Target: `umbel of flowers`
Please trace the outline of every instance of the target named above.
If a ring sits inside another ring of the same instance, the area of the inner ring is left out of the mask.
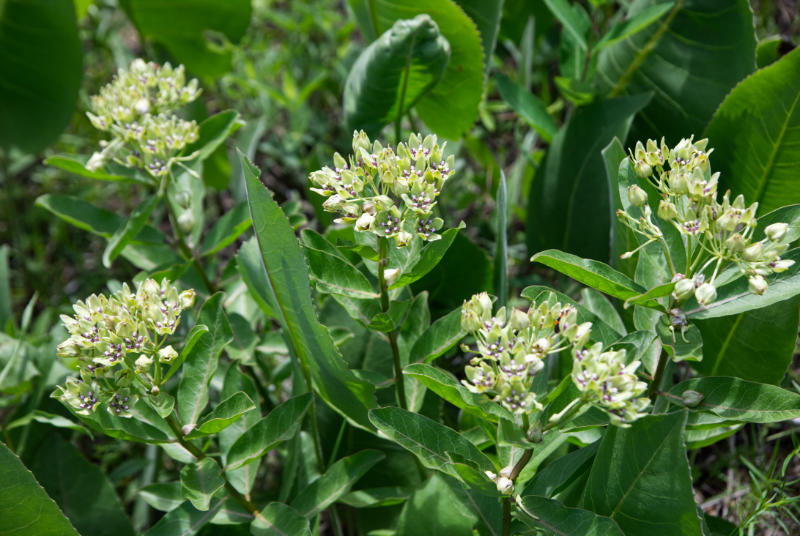
[[[627,424],[639,417],[649,404],[649,400],[643,396],[647,384],[638,380],[635,373],[641,362],[637,361],[625,365],[625,351],[602,351],[601,343],[585,348],[591,333],[591,322],[578,323],[576,307],[551,300],[532,305],[526,310],[502,307],[493,313],[492,299],[485,292],[474,296],[462,306],[461,326],[476,338],[476,348],[463,347],[476,354],[465,369],[467,379],[461,381],[473,393],[483,393],[515,414],[530,414],[542,408],[531,390],[534,378],[544,367],[544,360],[547,355],[569,349],[573,356],[572,380],[582,394],[575,404],[591,403],[607,411],[615,424]]]
[[[652,242],[663,244],[676,282],[673,297],[678,303],[694,295],[699,304],[708,305],[716,299],[716,279],[726,266],[733,264],[748,278],[751,293],[762,294],[768,289],[767,275],[787,270],[795,261],[781,259],[780,255],[788,248],[787,234],[788,223],[773,223],[764,229],[764,238],[755,240],[757,202],[747,206],[741,194],[731,201],[729,192],[725,192],[720,203],[717,198],[718,173],[711,173],[709,159],[712,149],[706,150],[707,140],[682,139],[674,148],[667,147],[663,139],[659,145],[653,140],[648,140],[645,146],[639,141],[629,158],[637,175],[654,186],[661,198],[656,212],[657,218],[664,224],[672,226],[680,233],[690,254],[686,274],[675,272],[670,253],[666,247],[661,226],[653,222],[653,214],[647,203],[648,194],[636,184],[628,188],[628,197],[631,207],[628,211],[618,211],[617,215],[624,224],[647,239],[637,250]],[[623,258],[630,257],[635,251],[624,253]]]
[[[398,247],[407,246],[415,235],[426,241],[432,241],[441,238],[437,232],[442,226],[442,219],[433,216],[433,211],[445,182],[454,172],[454,156],[444,157],[444,146],[438,145],[436,136],[430,135],[423,138],[413,133],[407,143],[399,143],[396,150],[383,146],[377,141],[371,143],[364,131],[354,132],[353,153],[347,160],[337,153],[333,157],[334,168],[327,167],[309,174],[314,187],[310,189],[328,198],[323,204],[324,210],[340,214],[339,223],[354,223],[356,231],[373,233],[380,237],[393,238]]]
[[[200,92],[196,78],[186,83],[183,65],[173,68],[168,62],[163,66],[137,59],[131,63],[129,69],[120,69],[114,79],[91,98],[91,111],[86,114],[95,127],[112,135],[111,140],[102,142],[103,149],[92,156],[87,164],[87,168],[93,170],[99,169],[110,159],[129,167],[144,169],[154,177],[166,175],[177,154],[187,145],[197,140],[199,126],[193,121],[186,121],[175,114],[176,110],[197,98]]]
[[[74,304],[75,316],[61,315],[61,320],[71,336],[58,346],[58,356],[76,361],[80,376],[67,378],[65,386],[58,386],[53,395],[79,414],[89,415],[103,405],[112,415],[127,416],[135,401],[135,393],[139,387],[157,395],[161,376],[161,365],[167,365],[179,356],[176,350],[165,342],[177,329],[182,311],[192,306],[195,299],[195,292],[191,290],[180,292],[165,279],[160,284],[151,278],[137,285],[135,293],[125,283],[118,292],[108,296],[94,294]]]

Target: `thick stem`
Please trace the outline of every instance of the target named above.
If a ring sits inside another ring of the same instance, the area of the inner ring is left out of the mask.
[[[382,312],[386,313],[389,311],[390,303],[388,284],[385,278],[385,269],[388,262],[387,250],[388,248],[388,239],[384,237],[379,237],[378,240],[379,259],[378,264],[378,277],[380,293],[380,302]],[[397,339],[397,330],[393,330],[388,333],[393,358],[395,382],[398,401],[398,405],[403,409],[407,409],[407,404],[404,383]]]
[[[529,462],[532,457],[533,453],[533,449],[531,448],[526,450],[514,466],[511,473],[509,477],[510,481],[511,480],[515,482],[519,475],[525,467]]]
[[[651,403],[655,403],[655,401],[658,396],[658,392],[669,357],[666,351],[663,349],[659,359],[656,371],[647,393]]]
[[[510,536],[511,517],[511,513],[510,498],[505,496],[502,500],[502,536]]]

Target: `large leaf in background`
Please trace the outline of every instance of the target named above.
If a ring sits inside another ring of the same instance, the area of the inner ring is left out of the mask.
[[[518,115],[537,131],[544,141],[550,142],[558,129],[557,125],[541,100],[525,88],[501,73],[497,73],[495,77],[499,91],[502,97],[513,109]]]
[[[345,120],[350,130],[363,128],[371,138],[376,136],[384,126],[398,119],[441,79],[450,57],[450,45],[440,33],[437,26],[427,15],[419,15],[411,20],[397,20],[394,25],[366,48],[358,58],[349,72],[344,91],[344,110]]]
[[[278,321],[283,328],[288,345],[312,380],[315,390],[325,402],[356,426],[372,430],[366,411],[376,405],[372,385],[356,377],[346,366],[327,329],[319,323],[311,297],[311,291],[308,271],[302,250],[286,217],[270,193],[259,181],[259,172],[240,151],[239,156],[244,174],[252,221],[261,255],[262,266],[269,286],[259,291],[264,293]]]
[[[626,534],[634,535],[685,536],[702,534],[700,521],[693,496],[691,475],[686,453],[684,430],[688,412],[682,411],[669,414],[643,417],[632,424],[631,428],[608,427],[596,454],[584,492],[582,507],[613,519]]]
[[[431,130],[445,138],[458,139],[471,128],[477,116],[479,103],[483,92],[484,60],[481,39],[475,24],[453,0],[374,0],[369,3],[373,9],[372,20],[377,26],[378,33],[386,32],[398,19],[408,19],[423,13],[429,15],[436,23],[440,32],[449,42],[451,50],[450,60],[443,76],[437,85],[420,99],[416,107],[420,117]]]
[[[608,517],[599,515],[590,511],[569,507],[558,501],[544,497],[530,495],[518,498],[517,505],[521,513],[520,518],[526,525],[536,529],[544,529],[546,534],[564,535],[579,534],[583,536],[624,536],[617,523]]]
[[[207,512],[199,511],[192,506],[188,501],[184,503],[179,507],[172,510],[163,517],[149,530],[145,534],[145,536],[173,536],[177,535],[188,536],[195,534],[217,514],[224,507],[225,499],[217,499]]]
[[[459,5],[475,24],[480,34],[484,57],[484,71],[488,72],[495,48],[500,27],[501,16],[503,9],[504,0],[454,0]]]
[[[211,458],[205,458],[199,462],[185,465],[180,472],[180,476],[183,496],[187,498],[197,510],[205,511],[210,508],[212,498],[225,484],[220,466]]]
[[[748,0],[678,0],[673,8],[658,21],[629,37],[605,48],[599,53],[596,80],[600,90],[614,96],[654,91],[654,98],[638,116],[632,128],[635,139],[666,136],[669,143],[676,143],[681,138],[702,132],[719,104],[735,84],[755,69],[755,35]],[[658,0],[639,0],[630,8],[629,16],[633,17],[656,4]]]
[[[252,9],[250,0],[227,0],[223,2],[215,0],[195,0],[190,3],[182,2],[165,2],[161,0],[127,0],[123,3],[142,36],[153,40],[165,46],[177,62],[184,64],[189,71],[210,79],[222,75],[230,68],[231,50],[210,41],[219,40],[208,34],[215,33],[222,36],[231,42],[238,42],[244,35],[249,25]]]
[[[56,433],[51,433],[45,441],[41,441],[31,460],[31,469],[40,483],[68,517],[73,525],[83,534],[126,536],[135,534],[112,485],[99,467],[86,460],[74,446],[64,440]],[[87,498],[91,498],[91,508],[87,507]],[[1,527],[0,533],[6,534]],[[42,530],[41,534],[50,533]]]
[[[68,123],[74,110],[82,77],[82,55],[74,7],[72,0],[6,0],[0,4],[0,147],[17,147],[29,153],[38,152],[55,140]]]
[[[602,151],[603,161],[611,199],[610,211],[611,223],[610,265],[630,277],[634,276],[635,264],[630,262],[621,262],[620,257],[623,253],[635,249],[638,244],[632,230],[622,224],[616,216],[616,211],[624,209],[618,193],[619,189],[619,172],[620,164],[626,157],[625,149],[618,138],[614,138]]]
[[[308,520],[291,507],[282,503],[274,502],[267,505],[261,512],[260,516],[256,517],[251,524],[250,531],[255,536],[306,536],[311,534]]]
[[[45,534],[72,536],[80,536],[53,501],[36,481],[34,477],[13,452],[0,442],[0,480],[3,484],[0,488],[0,533],[21,536],[37,536]]]
[[[556,134],[530,191],[526,234],[529,251],[533,252],[549,248],[556,248],[583,256],[606,261],[610,254],[611,225],[608,183],[602,173],[604,163],[601,152],[615,137],[624,140],[627,136],[634,114],[645,106],[650,99],[649,94],[601,101],[579,109]]]
[[[714,169],[721,172],[720,190],[730,188],[734,194],[744,194],[747,203],[758,202],[761,214],[787,204],[800,202],[800,183],[796,172],[800,164],[800,50],[796,49],[773,64],[751,75],[734,88],[717,110],[704,135],[710,139],[710,145],[715,148],[712,161]]]
[[[477,520],[477,515],[466,506],[461,499],[439,475],[434,474],[423,486],[415,491],[404,506],[397,523],[397,536],[417,536],[421,535],[432,536],[473,536],[473,525]]]
[[[694,320],[693,323],[699,328],[703,341],[703,361],[691,365],[707,376],[735,376],[753,381],[777,384],[782,380],[793,356],[799,320],[800,297],[795,297],[764,308],[744,312],[734,315],[704,320]]]

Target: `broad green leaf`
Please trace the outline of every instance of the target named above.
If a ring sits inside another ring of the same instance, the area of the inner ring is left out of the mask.
[[[134,168],[128,168],[114,162],[110,162],[105,165],[104,169],[92,171],[86,168],[85,165],[91,156],[85,155],[73,155],[65,154],[51,156],[45,159],[44,163],[77,175],[97,180],[112,181],[127,181],[140,183],[149,185],[153,185],[153,179]]]
[[[555,122],[540,99],[535,95],[506,76],[498,72],[495,77],[499,91],[502,97],[512,108],[517,114],[539,133],[545,142],[550,142],[557,132],[558,128]]]
[[[620,260],[620,256],[626,252],[635,249],[638,243],[632,231],[618,220],[615,212],[625,209],[618,194],[620,190],[619,177],[620,163],[627,158],[624,147],[616,136],[602,151],[603,162],[611,198],[610,210],[611,226],[610,262],[611,266],[621,271],[630,277],[634,275],[635,266],[631,263]]]
[[[482,96],[485,64],[480,36],[475,24],[453,0],[375,0],[370,6],[375,15],[373,19],[378,33],[386,32],[398,19],[408,19],[420,14],[427,14],[436,24],[440,32],[449,43],[451,51],[450,60],[440,81],[417,102],[416,110],[424,123],[434,132],[448,139],[458,139],[471,128],[477,116],[479,103]]]
[[[170,511],[163,517],[149,530],[145,533],[145,536],[190,536],[195,534],[215,516],[223,507],[225,500],[217,498],[207,511],[199,511],[188,501],[184,502],[181,506]]]
[[[785,421],[800,418],[800,395],[777,386],[749,381],[738,378],[726,377],[709,377],[705,378],[695,378],[682,382],[671,389],[669,393],[670,400],[681,405],[681,394],[689,390],[704,394],[702,400],[691,410],[709,412],[728,421],[741,422],[768,423]]]
[[[703,341],[703,361],[692,366],[708,376],[734,376],[753,381],[776,384],[781,382],[790,363],[794,352],[798,323],[800,319],[800,297],[795,297],[766,307],[729,316],[693,321],[700,331]]]
[[[426,15],[419,15],[412,19],[403,19],[395,21],[391,28],[370,44],[356,60],[348,75],[344,90],[344,116],[349,129],[364,129],[370,137],[376,136],[384,126],[397,120],[440,80],[444,73],[450,56],[450,46],[430,17]]]
[[[229,136],[242,126],[243,122],[240,120],[238,112],[231,110],[228,110],[218,113],[202,121],[199,125],[198,137],[196,141],[184,148],[182,155],[201,161],[205,160],[220,147]]]
[[[204,256],[214,254],[232,243],[251,226],[248,207],[246,203],[241,203],[236,205],[233,209],[223,215],[208,232],[203,240],[199,255]]]
[[[597,442],[569,453],[552,461],[534,475],[521,493],[522,496],[535,495],[550,497],[556,496],[589,470],[593,462],[599,443]]]
[[[128,219],[115,230],[104,250],[102,257],[103,264],[106,268],[110,268],[112,262],[122,251],[129,242],[144,228],[153,210],[160,200],[160,196],[154,195],[141,204],[133,211]]]
[[[461,308],[459,307],[438,319],[416,340],[410,352],[409,362],[422,362],[429,363],[443,354],[458,343],[466,334],[461,325]]]
[[[347,260],[336,248],[321,235],[311,230],[305,230],[303,234],[304,250],[310,273],[320,291],[335,294],[342,294],[349,297],[359,299],[372,299],[380,297],[366,276]]]
[[[498,299],[496,306],[500,307],[505,306],[508,299],[508,223],[508,211],[505,173],[501,171],[500,181],[497,189],[494,222],[495,228],[494,283],[494,293]]]
[[[419,259],[408,271],[404,270],[398,280],[390,286],[390,289],[399,288],[410,284],[418,280],[435,268],[450,247],[459,231],[465,227],[464,221],[455,228],[449,229],[443,232],[441,239],[426,244],[422,249],[420,253]]]
[[[393,301],[390,305],[389,311],[384,312],[380,312],[374,315],[367,326],[370,329],[386,333],[395,330],[401,326],[411,305],[411,301]]]
[[[755,69],[755,35],[751,13],[747,0],[677,0],[670,11],[644,29],[601,50],[598,55],[596,81],[598,89],[612,97],[625,94],[634,95],[654,90],[653,100],[638,115],[632,130],[635,139],[666,137],[668,143],[675,144],[683,137],[701,133],[723,99],[736,84]],[[632,20],[662,2],[658,0],[644,0],[633,4],[628,14]]]
[[[686,453],[684,435],[687,413],[683,411],[670,414],[643,417],[633,423],[630,428],[608,427],[595,456],[585,489],[581,507],[609,517],[616,522],[625,534],[658,534],[662,536],[700,536],[702,532],[693,496],[691,475]]]
[[[252,400],[255,407],[223,430],[217,435],[223,463],[227,463],[230,449],[246,430],[255,425],[261,418],[261,407],[259,403],[259,394],[251,376],[243,373],[237,363],[231,363],[225,375],[222,388],[221,397],[228,398],[239,392],[244,392]],[[226,469],[226,476],[233,486],[242,494],[249,495],[255,482],[258,470],[259,464],[248,464],[235,470]]]
[[[208,327],[200,323],[196,323],[185,337],[184,344],[178,357],[178,358],[173,361],[168,371],[164,374],[163,381],[167,381],[174,373],[178,371],[180,367],[190,354],[202,335],[209,331]]]
[[[178,388],[177,399],[177,407],[182,423],[193,428],[197,424],[198,420],[208,401],[209,395],[209,383],[217,369],[220,355],[225,346],[232,340],[232,331],[226,315],[223,309],[222,294],[218,293],[208,299],[203,305],[197,317],[197,322],[208,327],[208,332],[202,333],[183,364],[181,380]]]
[[[172,431],[164,420],[144,401],[140,399],[131,408],[132,418],[121,418],[113,416],[104,409],[100,409],[87,416],[72,414],[77,418],[94,430],[118,439],[150,443],[161,443],[169,441],[172,437]],[[51,396],[58,399],[59,391],[58,388]],[[66,406],[68,410],[72,411],[71,406]]]
[[[753,236],[756,240],[761,239],[765,237],[764,230],[767,226],[773,223],[782,222],[788,224],[788,229],[783,241],[787,243],[792,243],[800,239],[800,204],[794,204],[792,205],[786,205],[758,217],[756,227]]]
[[[269,414],[243,433],[231,447],[227,456],[227,469],[234,469],[259,459],[282,442],[292,437],[299,429],[303,418],[311,403],[311,394],[306,393],[288,400],[272,410]]]
[[[86,460],[74,446],[63,439],[56,433],[50,433],[44,441],[39,442],[38,447],[31,457],[31,470],[40,484],[55,501],[76,529],[83,534],[114,534],[120,536],[133,536],[134,531],[112,484],[98,466]],[[87,496],[92,498],[91,508],[87,508],[86,501]],[[40,534],[55,534],[43,530]],[[0,533],[7,534],[1,527]],[[1,518],[8,514],[0,514]]]
[[[587,46],[584,24],[576,12],[575,7],[566,0],[544,0],[544,2],[553,14],[564,27],[564,31],[568,33],[570,37],[578,46],[581,52],[586,52]]]
[[[604,48],[622,39],[627,38],[640,31],[646,28],[660,19],[669,11],[674,7],[675,1],[667,1],[650,6],[637,14],[618,23],[611,27],[592,48],[592,53],[595,54]]]
[[[680,329],[672,331],[662,322],[658,322],[656,328],[664,349],[670,356],[674,362],[678,362],[686,360],[691,361],[701,361],[704,355],[703,346],[703,339],[699,330],[694,324],[690,324],[683,334]]]
[[[604,261],[610,257],[611,215],[609,185],[602,173],[604,162],[601,152],[614,138],[625,139],[635,114],[649,102],[650,94],[599,101],[578,109],[554,137],[543,165],[539,170],[530,191],[526,234],[529,251],[537,251],[548,248],[555,248]]]
[[[148,485],[138,491],[138,497],[140,497],[152,507],[157,510],[167,512],[171,511],[183,504],[187,500],[183,497],[181,482],[162,482]]]
[[[3,484],[0,488],[0,533],[24,536],[38,536],[44,534],[80,536],[54,502],[41,487],[32,474],[22,463],[17,456],[0,442],[0,480]]]
[[[65,417],[40,410],[34,410],[28,414],[9,422],[6,426],[6,430],[10,430],[22,426],[26,426],[35,421],[41,423],[50,425],[59,428],[63,428],[72,430],[92,436],[91,431],[85,427]]]
[[[252,400],[245,393],[240,391],[232,395],[221,402],[207,415],[203,418],[197,426],[186,438],[189,439],[217,433],[226,428],[232,424],[246,413],[256,407]]]
[[[54,141],[68,124],[75,108],[83,72],[81,45],[73,2],[69,0],[5,0],[0,6],[0,48],[2,55],[0,68],[0,148],[16,147],[28,153],[36,153]]]
[[[274,298],[269,292],[269,281],[263,267],[257,238],[253,237],[243,243],[240,249],[236,255],[237,269],[251,296],[258,306],[267,317],[274,318],[276,314],[272,312],[276,307],[273,302]]]
[[[184,497],[188,499],[197,510],[205,511],[210,508],[212,498],[225,484],[220,466],[211,458],[205,458],[197,463],[190,464],[183,467],[180,473],[181,486]]]
[[[705,133],[714,149],[713,168],[721,172],[720,190],[730,188],[734,194],[743,194],[748,204],[758,202],[759,213],[768,212],[787,204],[800,202],[800,184],[797,179],[796,169],[800,161],[800,50],[794,50],[771,65],[754,73],[736,86],[718,108]]]
[[[398,520],[396,535],[402,536],[473,536],[473,527],[479,517],[462,501],[462,497],[454,492],[441,476],[434,474],[422,487],[416,490],[405,504]]]
[[[494,0],[490,1],[482,0],[455,0],[468,16],[475,24],[480,34],[483,52],[484,62],[484,73],[488,72],[495,48],[500,27],[502,13],[504,0]]]
[[[400,504],[406,501],[412,491],[410,488],[393,486],[394,487],[384,487],[364,489],[350,492],[340,498],[339,502],[355,508],[369,508],[389,506]]]
[[[296,496],[291,505],[296,511],[306,518],[310,518],[323,510],[347,493],[354,484],[370,469],[376,464],[385,458],[385,454],[375,450],[365,450],[339,460],[328,468],[324,474],[307,486]]]
[[[310,536],[309,521],[291,507],[282,503],[274,502],[267,505],[261,512],[259,516],[255,518],[250,527],[251,534],[255,536]]]
[[[668,282],[654,287],[639,295],[627,299],[624,303],[625,308],[635,305],[641,305],[647,307],[652,307],[655,305],[659,305],[656,299],[671,295],[675,286],[675,282]],[[661,310],[662,306],[653,307]]]
[[[581,289],[582,302],[585,307],[615,331],[621,335],[628,333],[623,321],[618,312],[606,296],[599,292],[589,288]]]
[[[538,262],[607,295],[624,300],[638,296],[646,290],[623,274],[615,270],[606,264],[592,259],[584,259],[571,254],[556,250],[545,250],[536,254],[531,258],[531,262]]]
[[[482,471],[495,469],[492,463],[478,448],[457,432],[424,416],[394,407],[387,407],[370,410],[370,419],[379,431],[418,457],[422,464],[426,467],[440,471],[460,480],[462,479],[453,462],[453,455]]]
[[[231,56],[230,47],[221,47],[207,39],[209,32],[215,33],[219,36],[233,43],[238,42],[245,34],[250,22],[252,8],[250,0],[231,0],[224,2],[213,0],[195,0],[188,10],[185,4],[172,2],[166,4],[159,0],[128,0],[129,13],[135,25],[143,37],[152,39],[164,45],[177,62],[185,65],[190,72],[203,76],[209,80],[222,75],[230,68]]]
[[[285,216],[266,188],[259,182],[258,171],[240,152],[239,156],[245,176],[245,182],[253,225],[261,254],[262,274],[265,273],[268,286],[258,290],[266,295],[267,299],[284,331],[288,346],[303,368],[309,371],[316,392],[329,405],[356,426],[368,429],[372,428],[367,417],[367,409],[376,406],[372,386],[367,382],[358,379],[345,365],[327,329],[318,322],[312,300],[308,273],[303,253]]]
[[[556,500],[533,495],[518,497],[516,504],[522,514],[518,517],[528,526],[535,529],[544,529],[545,534],[562,535],[603,536],[624,536],[618,525],[611,518],[578,508],[569,507]]]

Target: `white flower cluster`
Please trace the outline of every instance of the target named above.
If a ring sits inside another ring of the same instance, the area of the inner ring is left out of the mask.
[[[57,387],[54,396],[74,408],[77,413],[87,415],[93,412],[99,405],[104,404],[112,415],[126,416],[134,401],[131,384],[136,378],[144,385],[157,386],[150,375],[154,361],[167,364],[179,356],[172,346],[162,346],[167,337],[175,332],[183,310],[192,306],[195,299],[195,291],[188,290],[181,293],[165,279],[160,284],[150,278],[138,285],[135,294],[125,283],[120,291],[108,297],[104,295],[91,295],[84,301],[78,301],[73,307],[75,316],[61,315],[61,319],[71,336],[58,346],[58,355],[65,358],[77,358],[80,378],[70,377],[64,386]]]
[[[462,306],[461,324],[464,329],[474,335],[477,341],[477,349],[464,348],[477,354],[465,369],[467,380],[461,380],[471,392],[491,394],[494,401],[502,405],[515,414],[529,413],[541,408],[534,393],[530,391],[534,377],[544,366],[544,359],[548,354],[560,351],[571,345],[582,347],[588,340],[592,323],[577,324],[577,312],[574,306],[543,302],[530,307],[527,312],[517,309],[501,308],[493,315],[491,298],[485,292],[474,296]]]
[[[193,121],[186,121],[175,115],[175,110],[197,98],[200,92],[197,80],[193,79],[187,85],[183,66],[172,68],[168,62],[163,67],[136,58],[127,70],[120,69],[112,82],[102,88],[99,94],[91,98],[91,111],[86,114],[96,128],[110,133],[113,137],[110,142],[104,142],[103,150],[93,154],[86,167],[93,170],[101,168],[110,157],[126,166],[144,169],[156,178],[168,173],[172,157],[198,138],[198,125]]]
[[[697,253],[689,264],[688,274],[675,274],[676,287],[672,297],[681,302],[693,294],[701,305],[708,305],[716,299],[715,279],[726,264],[734,263],[749,280],[749,287],[752,293],[763,294],[768,286],[765,277],[772,273],[783,272],[795,262],[781,259],[780,255],[789,247],[785,239],[789,225],[785,223],[774,223],[765,228],[765,239],[755,241],[753,236],[757,222],[755,217],[758,202],[746,207],[743,196],[739,195],[731,202],[729,191],[723,195],[721,204],[717,199],[718,172],[711,174],[709,159],[712,149],[706,151],[707,139],[695,142],[689,137],[672,148],[667,147],[662,138],[660,145],[649,139],[645,145],[638,141],[630,159],[638,176],[649,181],[658,191],[661,197],[656,214],[660,220],[674,226]],[[634,231],[646,237],[648,241],[638,248],[663,237],[662,231],[652,220],[652,212],[647,204],[647,192],[634,184],[628,191],[628,200],[642,212],[638,217],[621,210],[616,213],[621,221]],[[635,251],[624,253],[623,258],[631,256]],[[710,278],[704,273],[707,268],[711,273]]]
[[[380,237],[393,238],[399,248],[407,246],[415,235],[426,241],[432,241],[441,238],[437,232],[444,222],[431,214],[445,182],[453,174],[454,156],[444,157],[444,146],[438,146],[436,136],[430,135],[423,138],[413,133],[407,143],[400,143],[395,151],[390,147],[384,147],[377,141],[371,143],[364,131],[354,132],[353,153],[347,161],[337,152],[334,156],[334,168],[327,167],[309,174],[314,187],[310,189],[328,198],[323,204],[324,210],[341,214],[337,222],[354,223],[357,231],[374,233]]]

